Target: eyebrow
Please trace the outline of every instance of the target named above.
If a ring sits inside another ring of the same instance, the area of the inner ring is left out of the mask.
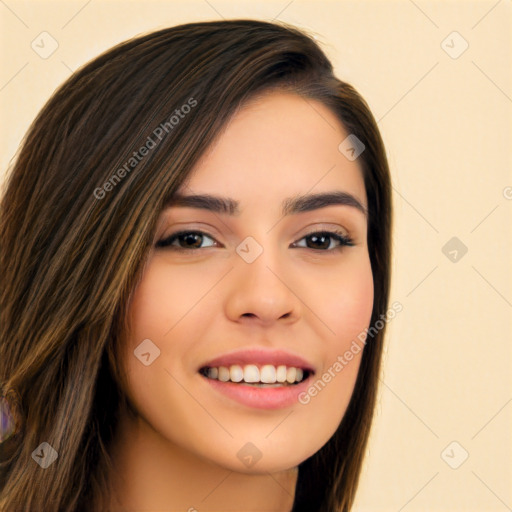
[[[282,215],[284,216],[307,212],[334,205],[339,205],[352,207],[358,210],[366,217],[368,216],[367,208],[353,195],[349,193],[341,191],[333,191],[329,192],[305,195],[297,195],[283,200],[282,205]],[[190,195],[186,195],[175,193],[166,203],[166,207],[173,207],[177,206],[203,209],[222,214],[233,216],[237,216],[240,214],[239,201],[226,197],[216,196],[208,194]]]

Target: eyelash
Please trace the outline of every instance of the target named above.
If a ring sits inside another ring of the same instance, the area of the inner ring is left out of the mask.
[[[308,249],[315,252],[330,252],[334,250],[339,250],[346,246],[353,246],[354,244],[353,239],[341,232],[336,230],[332,231],[313,231],[303,236],[299,241],[314,235],[323,235],[336,240],[339,244],[338,246],[331,249],[316,249],[305,247],[298,247],[301,248]],[[169,249],[181,252],[185,252],[197,251],[205,248],[183,248],[170,245],[175,240],[177,240],[180,236],[190,234],[195,234],[207,237],[216,240],[210,234],[197,230],[191,230],[187,231],[185,230],[176,232],[163,239],[159,240],[156,244],[156,247]]]

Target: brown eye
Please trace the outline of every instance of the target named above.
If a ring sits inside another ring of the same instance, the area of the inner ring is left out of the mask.
[[[168,237],[157,242],[156,247],[166,247],[179,250],[189,250],[202,249],[201,245],[206,237],[213,240],[209,235],[200,231],[183,231],[172,234]],[[179,243],[177,246],[175,242]],[[205,247],[211,247],[211,245]]]
[[[354,246],[353,241],[347,236],[340,232],[321,231],[310,233],[300,240],[311,240],[310,244],[306,243],[305,248],[314,249],[312,250],[328,251],[341,248],[344,246]],[[330,246],[333,240],[338,244],[333,247]],[[301,248],[305,246],[297,246]]]

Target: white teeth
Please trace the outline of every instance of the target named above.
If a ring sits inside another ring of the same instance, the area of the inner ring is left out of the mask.
[[[243,371],[244,375],[244,379],[243,380],[248,383],[255,383],[260,382],[260,372],[257,366],[255,365],[246,365]]]
[[[231,381],[235,382],[239,382],[243,380],[244,378],[244,371],[242,367],[238,365],[232,365],[229,370],[230,378]]]
[[[218,376],[218,380],[223,381],[221,382],[226,382],[230,380],[230,373],[228,368],[224,367],[220,366],[222,367],[219,367]]]
[[[287,370],[285,365],[281,365],[277,367],[276,376],[276,381],[282,383],[286,381]]]
[[[231,365],[229,368],[224,366],[207,368],[206,374],[209,378],[225,382],[231,381],[237,383],[242,382],[254,384],[269,384],[282,383],[283,385],[292,384],[303,381],[304,373],[303,369],[294,367],[288,367],[284,365],[275,366],[270,364],[264,365],[260,368],[257,365],[249,364],[242,367],[241,365]]]
[[[276,368],[272,365],[265,365],[261,368],[260,377],[260,381],[264,383],[275,383],[276,381]]]
[[[291,368],[287,368],[287,374],[286,379],[288,383],[294,383],[296,379],[296,377],[297,369],[294,367],[289,367]]]

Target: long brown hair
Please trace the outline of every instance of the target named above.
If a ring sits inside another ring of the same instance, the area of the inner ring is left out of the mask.
[[[115,358],[126,329],[126,312],[131,294],[142,273],[158,217],[169,197],[182,185],[195,164],[240,106],[255,95],[276,87],[324,102],[339,118],[346,130],[364,143],[365,151],[358,157],[363,170],[369,210],[368,240],[374,283],[373,325],[386,312],[389,294],[391,207],[389,170],[382,140],[368,105],[352,86],[334,77],[332,65],[311,36],[288,25],[251,20],[230,20],[188,24],[165,29],[118,44],[77,71],[56,91],[30,127],[8,177],[0,208],[0,274],[4,283],[0,293],[0,381],[3,395],[19,397],[16,433],[0,444],[0,510],[87,511],[107,492],[107,470],[112,466],[109,449],[122,408],[128,406],[118,384],[123,377]],[[348,511],[353,502],[375,407],[384,328],[365,347],[353,396],[338,430],[318,452],[300,464],[293,511]],[[32,452],[45,441],[58,453],[57,461],[44,470],[33,461]]]

